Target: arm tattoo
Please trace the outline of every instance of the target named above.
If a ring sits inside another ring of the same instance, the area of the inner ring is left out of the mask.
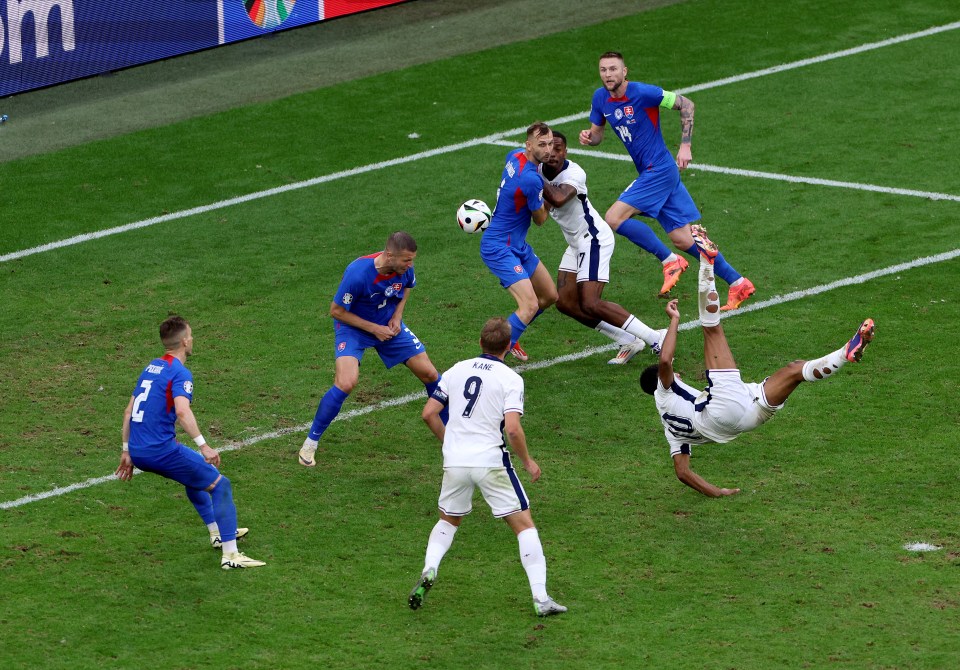
[[[674,108],[680,110],[681,124],[681,143],[691,143],[692,137],[694,118],[694,104],[688,99],[681,95],[677,95],[677,97]]]

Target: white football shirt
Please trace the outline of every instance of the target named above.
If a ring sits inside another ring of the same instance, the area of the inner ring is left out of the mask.
[[[478,357],[459,362],[442,375],[435,397],[442,401],[446,398],[449,414],[443,445],[444,467],[496,467],[504,465],[503,455],[506,448],[503,435],[504,414],[511,412],[523,414],[524,386],[522,378],[497,357],[484,354]]]
[[[714,441],[699,432],[697,412],[695,408],[698,398],[703,392],[686,384],[675,376],[673,384],[667,389],[659,380],[654,396],[657,409],[664,427],[664,433],[669,444],[671,457],[681,454],[691,454],[690,445],[708,443]]]
[[[585,171],[575,162],[566,160],[562,169],[553,179],[543,178],[555,186],[567,184],[576,189],[577,195],[566,202],[562,207],[551,209],[550,215],[560,227],[569,246],[576,250],[580,247],[582,239],[588,235],[605,243],[613,240],[613,233],[603,218],[594,207],[588,197]],[[543,175],[543,164],[538,168]]]

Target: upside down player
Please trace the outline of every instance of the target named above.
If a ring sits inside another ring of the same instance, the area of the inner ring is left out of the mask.
[[[583,324],[600,332],[620,344],[619,352],[608,364],[625,364],[647,344],[655,354],[659,352],[659,344],[666,330],[655,331],[616,303],[602,300],[602,292],[609,279],[610,260],[615,246],[615,236],[588,199],[585,171],[578,164],[567,159],[566,137],[558,131],[553,132],[553,152],[540,167],[540,172],[548,182],[544,189],[544,196],[551,205],[550,216],[557,222],[568,244],[559,267],[557,279],[559,298],[557,305],[558,310]]]
[[[701,252],[699,279],[699,311],[703,334],[708,387],[702,392],[682,382],[674,372],[673,365],[680,316],[675,299],[665,307],[671,321],[661,349],[659,364],[644,369],[640,379],[642,389],[654,397],[670,448],[677,477],[683,483],[708,496],[717,497],[737,494],[740,488],[718,488],[690,469],[691,444],[725,443],[762,425],[781,409],[789,396],[803,381],[814,382],[829,378],[847,362],[859,362],[866,347],[874,338],[874,321],[866,318],[845,346],[816,360],[792,362],[758,384],[743,382],[720,323],[720,305],[713,272],[718,250],[700,226],[694,226],[692,232]]]
[[[417,248],[414,238],[404,231],[397,231],[389,236],[383,251],[358,258],[348,265],[330,307],[330,316],[334,319],[335,377],[334,384],[321,399],[308,435],[299,452],[299,463],[309,468],[316,465],[314,458],[319,439],[338,414],[343,404],[359,380],[360,363],[365,351],[374,348],[388,369],[400,363],[404,363],[425,386],[428,396],[437,386],[440,376],[428,357],[425,347],[403,321],[403,311],[416,280],[413,266]]]
[[[675,247],[697,259],[700,255],[690,232],[690,224],[700,219],[700,213],[680,178],[680,173],[692,160],[691,147],[694,117],[694,104],[688,98],[652,85],[626,80],[627,73],[622,54],[610,51],[600,56],[599,71],[603,86],[595,91],[590,114],[591,127],[580,132],[579,141],[585,145],[598,145],[603,141],[605,124],[610,124],[634,161],[638,175],[605,214],[605,220],[612,229],[656,256],[664,264],[664,281],[660,297],[665,297],[688,264],[686,260],[669,251],[646,224],[632,217],[637,214],[657,219]],[[720,255],[716,259],[716,273],[730,285],[727,303],[721,310],[735,309],[755,292],[753,284],[739,273]],[[659,112],[660,108],[680,111],[682,132],[680,147],[675,161],[667,148],[660,129]]]

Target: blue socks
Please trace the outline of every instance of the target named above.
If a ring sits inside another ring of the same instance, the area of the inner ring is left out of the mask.
[[[309,433],[309,438],[313,440],[319,440],[323,433],[338,414],[343,404],[349,395],[334,385],[325,394],[319,403],[318,408]]]
[[[649,226],[642,222],[634,219],[628,219],[621,223],[615,232],[623,236],[644,250],[654,255],[662,262],[668,258],[672,252],[657,236]]]
[[[217,524],[220,531],[221,541],[226,542],[236,539],[237,515],[232,496],[232,488],[230,480],[226,476],[222,476],[208,496],[211,498]],[[201,492],[207,495],[206,491]]]
[[[511,348],[520,339],[528,324],[524,324],[516,314],[517,313],[511,313],[507,320],[511,327],[511,342],[510,340]]]
[[[714,258],[714,273],[722,279],[728,284],[732,284],[742,277],[725,259],[721,253]],[[700,257],[700,253],[698,248],[695,243],[690,249],[686,250],[687,254],[693,257],[694,260],[699,261]]]

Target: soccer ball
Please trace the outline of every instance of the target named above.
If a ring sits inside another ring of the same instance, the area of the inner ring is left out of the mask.
[[[459,226],[464,232],[473,233],[484,230],[488,227],[492,215],[490,210],[486,203],[477,199],[470,199],[463,203],[459,208],[457,212],[457,218]]]

